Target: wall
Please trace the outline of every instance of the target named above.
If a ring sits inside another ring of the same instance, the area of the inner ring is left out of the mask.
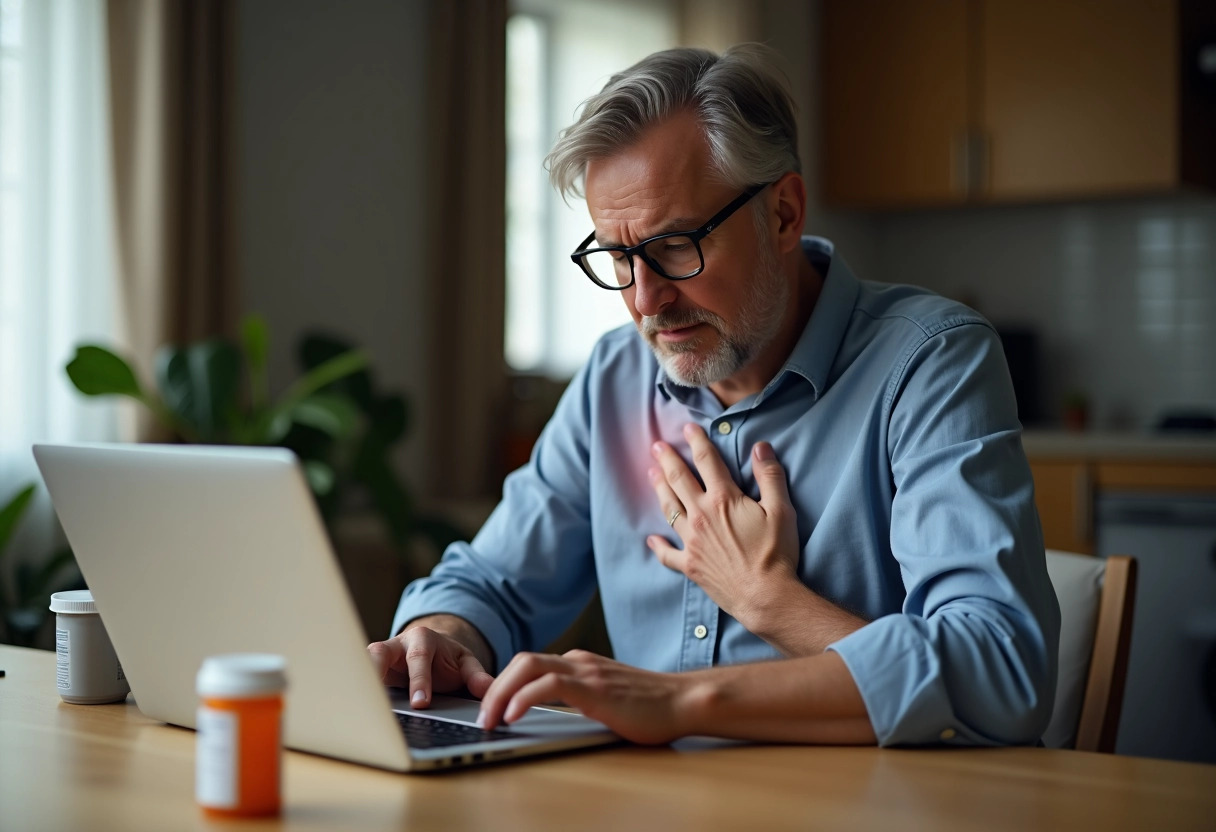
[[[1181,196],[1056,205],[961,209],[882,217],[876,222],[877,280],[919,284],[971,303],[996,323],[1024,323],[1038,329],[1041,339],[1045,415],[1058,418],[1064,396],[1076,391],[1089,398],[1093,427],[1148,429],[1165,409],[1191,406],[1216,411],[1216,196]]]
[[[381,386],[418,395],[424,388],[426,365],[421,332],[425,313],[418,301],[425,253],[423,189],[427,3],[423,0],[362,0],[354,5],[333,0],[244,0],[236,4],[236,129],[237,267],[241,280],[243,310],[264,314],[272,328],[271,384],[280,390],[296,375],[294,345],[303,330],[317,326],[348,337],[370,351]],[[399,460],[400,470],[416,469],[420,445],[417,426]]]

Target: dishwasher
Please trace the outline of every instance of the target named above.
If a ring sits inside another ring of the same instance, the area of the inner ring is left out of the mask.
[[[1099,495],[1095,508],[1097,555],[1104,557],[1119,554],[1133,555],[1139,562],[1127,682],[1116,748],[1117,754],[1216,763],[1216,497],[1160,493]]]

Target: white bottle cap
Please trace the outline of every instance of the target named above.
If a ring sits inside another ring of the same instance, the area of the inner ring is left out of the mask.
[[[197,692],[200,696],[251,698],[279,693],[286,687],[286,661],[284,657],[272,654],[234,653],[207,657],[203,662],[198,673],[196,682]]]
[[[51,612],[75,614],[97,614],[97,609],[91,591],[87,590],[81,590],[63,591],[52,594],[49,608]]]

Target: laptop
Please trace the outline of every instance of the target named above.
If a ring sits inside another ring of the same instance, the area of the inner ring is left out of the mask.
[[[99,444],[35,445],[33,451],[55,508],[109,633],[139,709],[150,717],[183,727],[196,727],[195,676],[205,656],[231,652],[281,653],[287,661],[284,743],[289,748],[396,771],[444,769],[620,742],[605,726],[580,715],[547,708],[534,708],[518,722],[489,733],[474,726],[478,702],[438,695],[429,709],[413,710],[408,703],[408,691],[383,686],[367,653],[365,636],[297,458],[287,449]]]

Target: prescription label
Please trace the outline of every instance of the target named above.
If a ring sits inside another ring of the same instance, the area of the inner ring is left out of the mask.
[[[224,809],[236,808],[238,801],[239,759],[237,744],[237,720],[235,714],[200,706],[197,713],[196,760],[196,800],[202,806]]]
[[[56,639],[56,683],[59,690],[70,690],[70,634],[68,630],[56,629],[55,633]]]

